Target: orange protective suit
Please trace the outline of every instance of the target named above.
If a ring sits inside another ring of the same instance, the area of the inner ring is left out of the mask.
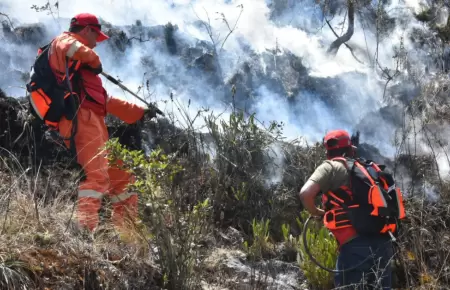
[[[101,78],[90,71],[83,69],[83,63],[95,68],[101,64],[98,56],[87,44],[82,38],[75,34],[65,32],[53,40],[49,56],[50,65],[57,76],[64,78],[65,60],[66,55],[71,60],[79,60],[82,64],[79,71],[82,80],[76,83],[71,79],[73,88],[81,88],[77,92],[80,97],[80,106],[77,113],[77,130],[74,138],[74,142],[77,155],[77,161],[82,167],[86,175],[86,179],[80,183],[78,192],[77,217],[80,225],[92,231],[97,227],[99,220],[98,212],[101,206],[102,199],[105,195],[110,197],[113,207],[112,221],[117,228],[122,226],[127,215],[134,220],[137,214],[137,193],[127,192],[125,188],[132,178],[128,173],[116,168],[111,168],[108,164],[105,154],[101,150],[108,138],[108,134],[104,118],[109,112],[129,124],[134,123],[143,117],[144,109],[132,103],[108,96],[102,84]],[[68,139],[71,135],[73,122],[64,117],[59,121],[58,129],[61,136]],[[66,140],[66,145],[70,149],[70,142]]]
[[[130,174],[117,168],[113,168],[109,167],[105,152],[100,150],[108,139],[108,133],[103,116],[96,113],[91,109],[80,107],[77,117],[78,123],[78,128],[75,138],[75,146],[77,154],[77,161],[83,168],[86,175],[86,179],[80,183],[78,193],[78,203],[77,210],[78,222],[93,232],[99,221],[98,212],[101,206],[102,198],[106,195],[110,196],[113,209],[112,220],[115,226],[121,227],[127,214],[132,219],[136,218],[137,212],[137,204],[138,198],[136,194],[125,190],[126,185],[132,180]],[[132,123],[143,117],[143,109],[133,104],[114,98],[109,98],[107,105],[107,112],[111,113],[128,123]],[[62,137],[68,138],[71,134],[72,122],[63,117],[59,125],[59,131]],[[70,149],[70,144],[66,140],[66,144]]]

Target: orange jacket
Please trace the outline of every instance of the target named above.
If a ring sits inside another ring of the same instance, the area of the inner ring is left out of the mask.
[[[52,40],[52,41],[49,51],[49,63],[55,75],[60,82],[65,78],[66,57],[70,58],[68,65],[70,67],[74,61],[79,61],[83,64],[86,64],[94,68],[100,67],[101,63],[100,59],[96,52],[87,46],[87,42],[81,37],[75,34],[68,32],[64,32]]]
[[[78,86],[80,90],[80,106],[91,109],[100,115],[106,115],[106,109],[107,93],[103,86],[101,78],[97,75],[90,71],[86,69],[80,69],[79,72],[80,78]]]
[[[100,115],[105,116],[108,112],[114,115],[123,121],[130,124],[135,122],[141,118],[144,113],[144,109],[134,104],[118,99],[112,97],[108,97],[107,93],[103,86],[101,78],[89,70],[82,68],[83,64],[96,68],[100,66],[101,62],[99,57],[95,51],[87,46],[87,42],[80,36],[70,32],[64,32],[55,38],[51,45],[49,55],[49,63],[59,82],[65,80],[66,57],[70,58],[68,65],[70,68],[74,61],[80,61],[81,65],[79,72],[81,79],[79,84],[74,84],[72,79],[72,87],[78,86],[80,90],[80,106],[90,109]]]
[[[110,96],[107,100],[106,105],[106,111],[111,114],[117,117],[128,124],[132,124],[139,120],[143,117],[144,113],[144,109],[136,104],[128,102],[124,100]]]
[[[81,69],[80,71],[81,79],[80,81],[81,91],[80,95],[81,107],[90,109],[99,115],[104,116],[108,113],[111,113],[123,121],[130,124],[134,123],[138,120],[141,119],[144,113],[144,109],[141,107],[129,102],[109,96],[104,88],[100,77],[89,70]]]

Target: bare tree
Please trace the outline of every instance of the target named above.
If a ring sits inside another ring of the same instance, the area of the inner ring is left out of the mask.
[[[10,18],[7,14],[0,12],[0,16],[4,16],[2,17],[6,18],[7,21],[4,22],[8,22],[7,23],[12,30],[14,30],[14,27],[12,22]],[[3,21],[2,22],[3,24]]]
[[[209,37],[210,37],[213,48],[213,53],[214,61],[218,71],[218,76],[219,74],[221,80],[223,80],[223,76],[222,69],[219,63],[218,56],[219,58],[218,48],[220,45],[220,51],[222,51],[225,43],[233,32],[235,32],[235,30],[242,14],[244,8],[242,3],[236,7],[241,9],[240,10],[239,14],[233,26],[231,26],[223,12],[221,13],[215,12],[220,15],[220,19],[226,26],[228,30],[226,36],[222,39],[220,39],[220,34],[216,37],[213,35],[215,34],[212,27],[211,20],[207,11],[205,9],[206,18],[207,16],[207,21],[202,20],[195,11],[193,8],[194,13],[204,27],[207,32]]]

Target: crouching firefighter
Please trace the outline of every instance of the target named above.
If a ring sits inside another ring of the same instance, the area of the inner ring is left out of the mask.
[[[132,179],[129,173],[108,165],[105,152],[100,151],[109,138],[104,118],[109,113],[116,116],[128,124],[135,123],[148,113],[152,119],[155,115],[153,110],[142,108],[136,105],[108,95],[98,74],[102,73],[102,65],[99,57],[93,49],[97,43],[109,39],[101,30],[101,26],[96,16],[86,13],[76,15],[71,20],[69,31],[63,33],[55,38],[47,45],[39,49],[31,74],[31,78],[27,86],[29,94],[30,109],[34,115],[45,123],[49,129],[59,133],[68,149],[76,153],[77,161],[83,169],[86,178],[79,184],[76,213],[79,227],[93,232],[97,227],[99,220],[98,212],[101,206],[102,199],[106,194],[110,199],[113,207],[112,220],[117,229],[123,229],[125,220],[130,217],[133,222],[137,215],[137,204],[138,196],[132,192],[127,192],[126,186]]]
[[[382,170],[383,166],[370,161],[355,157],[355,148],[349,133],[343,130],[335,130],[329,132],[324,138],[324,145],[326,149],[327,159],[315,171],[302,188],[299,195],[304,206],[312,216],[323,217],[324,224],[331,232],[337,240],[339,247],[339,253],[336,264],[335,277],[335,287],[342,287],[348,289],[391,289],[391,282],[392,270],[390,264],[394,254],[392,240],[397,232],[397,221],[405,217],[402,194],[400,190],[395,184],[392,175]],[[316,208],[314,200],[318,192],[322,193],[322,209]]]

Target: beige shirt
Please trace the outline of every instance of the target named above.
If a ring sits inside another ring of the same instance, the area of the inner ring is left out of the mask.
[[[309,179],[314,182],[319,184],[322,193],[328,192],[330,190],[334,190],[338,189],[341,185],[349,185],[349,174],[346,167],[342,161],[336,161],[326,160],[318,167],[316,169]]]

